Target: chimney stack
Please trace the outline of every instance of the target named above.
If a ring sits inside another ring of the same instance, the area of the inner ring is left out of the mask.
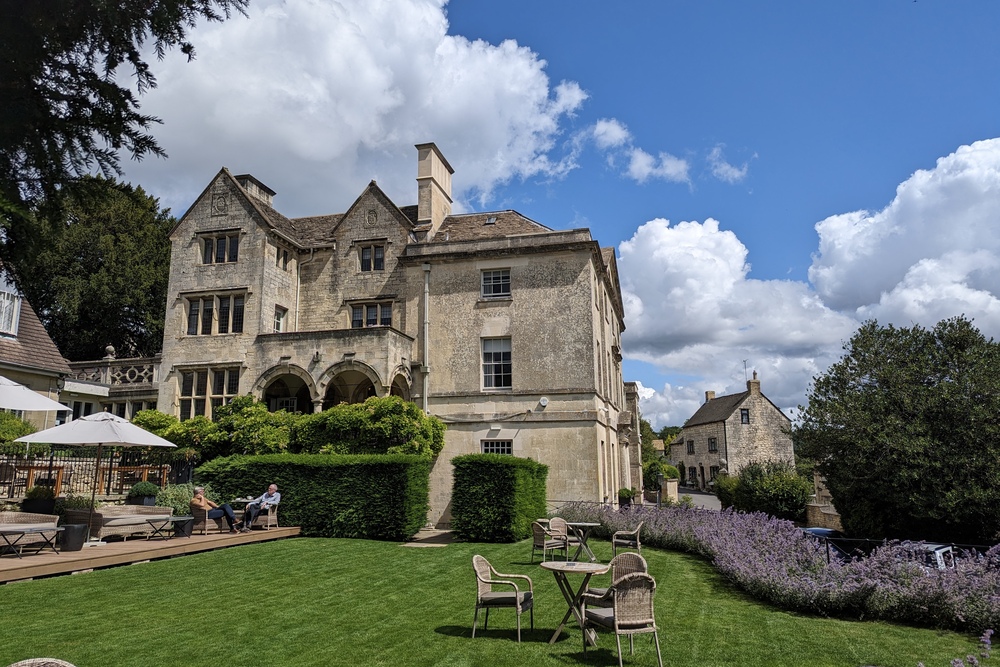
[[[714,399],[715,399],[715,392],[713,391],[706,391],[705,394],[705,403],[706,403]]]
[[[758,379],[756,370],[753,373],[753,379],[747,381],[747,389],[751,395],[758,396],[760,395],[760,382]]]
[[[451,214],[451,177],[454,171],[434,143],[416,144],[418,152],[418,202],[417,225],[426,229],[426,238],[431,240],[445,218]]]

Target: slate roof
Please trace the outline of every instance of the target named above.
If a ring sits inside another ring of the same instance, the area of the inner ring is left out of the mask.
[[[441,242],[470,241],[549,232],[553,230],[512,210],[490,212],[474,213],[448,216],[443,221],[432,242]]]
[[[740,393],[718,397],[704,403],[684,425],[686,427],[725,421],[749,395],[749,390]]]
[[[0,362],[9,365],[58,373],[67,375],[71,372],[67,361],[60,353],[27,300],[21,298],[17,337],[0,336]]]

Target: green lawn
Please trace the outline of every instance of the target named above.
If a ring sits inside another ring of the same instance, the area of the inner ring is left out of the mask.
[[[555,645],[546,643],[566,608],[551,574],[528,562],[530,544],[453,544],[443,548],[409,548],[393,543],[336,539],[291,539],[94,572],[0,586],[4,617],[0,625],[0,666],[29,657],[59,657],[80,667],[213,666],[444,665],[453,666],[616,665],[614,636],[602,632],[598,647],[583,660],[580,630],[573,624]],[[878,623],[850,622],[787,613],[753,601],[733,590],[704,562],[682,554],[646,549],[643,553],[658,584],[656,607],[665,666],[683,667],[782,665],[855,667],[860,665],[946,667],[951,659],[977,649],[973,637]],[[528,574],[536,585],[535,631],[525,629],[521,645],[515,643],[513,611],[492,612],[490,629],[470,638],[475,586],[470,558],[476,552],[488,557],[499,570]],[[655,665],[655,650],[641,637],[625,665]],[[606,562],[611,548],[599,541],[594,550]]]

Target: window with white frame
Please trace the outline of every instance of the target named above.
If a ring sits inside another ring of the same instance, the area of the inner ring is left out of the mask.
[[[372,303],[351,304],[351,328],[362,328],[386,326],[392,326],[392,302],[378,302]]]
[[[485,389],[512,389],[512,351],[510,338],[482,338],[482,349],[483,385]]]
[[[236,333],[242,333],[244,324],[245,294],[225,294],[223,295],[209,295],[187,298],[187,335],[206,335]]]
[[[229,233],[209,234],[201,235],[203,264],[233,263],[238,261],[239,251],[239,240],[240,236],[238,232],[227,232]]]
[[[273,331],[278,333],[286,331],[288,309],[280,306],[275,306],[273,326]]]
[[[360,264],[361,271],[365,272],[378,271],[384,270],[385,250],[385,246],[381,244],[373,244],[359,246]]]
[[[749,409],[740,409],[740,418],[741,424],[750,424],[750,413]]]
[[[488,298],[509,297],[511,294],[510,277],[510,269],[497,269],[495,270],[485,270],[481,272],[481,294],[483,298]]]
[[[485,454],[498,454],[513,455],[512,440],[481,440],[481,451]]]
[[[0,277],[0,334],[5,334],[13,336],[17,336],[21,300],[19,294],[14,290],[13,286],[4,279]]]
[[[186,370],[180,373],[180,387],[179,416],[182,421],[195,416],[205,416],[211,418],[216,408],[228,403],[239,394],[239,367],[215,367],[210,368]]]

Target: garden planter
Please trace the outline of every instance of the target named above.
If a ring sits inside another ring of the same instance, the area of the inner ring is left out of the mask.
[[[127,497],[124,504],[133,505],[155,506],[156,502],[156,495],[150,496]]]
[[[174,522],[174,532],[176,537],[191,537],[194,523],[194,518]]]
[[[21,503],[21,511],[40,514],[55,514],[55,498],[36,498],[34,499],[24,499]]]
[[[58,534],[58,540],[60,552],[71,551],[81,551],[87,537],[88,524],[70,524],[63,526],[64,530]]]

